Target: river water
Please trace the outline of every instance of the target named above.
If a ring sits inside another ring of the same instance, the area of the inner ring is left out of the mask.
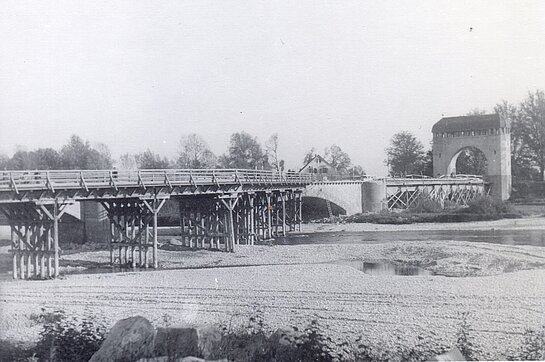
[[[277,239],[275,243],[283,245],[316,244],[335,244],[358,243],[369,244],[390,242],[391,241],[426,241],[430,240],[437,241],[457,241],[480,242],[508,245],[522,245],[545,246],[545,230],[449,230],[389,231],[340,232],[323,232],[308,234],[297,234]]]

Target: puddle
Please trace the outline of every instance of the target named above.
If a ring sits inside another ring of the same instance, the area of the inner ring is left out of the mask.
[[[436,274],[433,272],[416,266],[408,265],[401,265],[388,263],[372,262],[366,262],[359,260],[343,260],[334,262],[336,264],[344,265],[352,267],[368,275],[385,276],[399,275],[400,276],[431,276]]]

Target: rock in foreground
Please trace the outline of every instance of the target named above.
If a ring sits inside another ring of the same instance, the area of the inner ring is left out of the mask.
[[[118,321],[112,328],[108,334],[106,339],[102,344],[100,348],[92,357],[89,362],[132,362],[144,357],[148,357],[153,349],[155,333],[153,325],[146,319],[140,316],[136,316]]]

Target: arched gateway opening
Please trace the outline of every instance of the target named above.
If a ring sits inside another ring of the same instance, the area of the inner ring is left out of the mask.
[[[491,195],[506,201],[510,197],[511,189],[511,163],[510,125],[508,120],[503,119],[497,114],[450,117],[443,118],[433,126],[433,168],[434,176],[449,175],[455,173],[466,173],[471,169],[476,170],[480,167],[480,172],[472,172],[468,174],[476,174],[483,173],[490,185]],[[468,161],[469,165],[457,165],[463,160]],[[482,165],[486,159],[486,166]],[[460,172],[460,168],[465,170]]]
[[[448,175],[455,174],[486,176],[488,173],[488,161],[483,151],[475,147],[465,147],[455,154],[449,164],[448,171]]]

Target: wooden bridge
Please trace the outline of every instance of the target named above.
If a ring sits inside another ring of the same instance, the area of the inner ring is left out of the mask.
[[[481,195],[488,193],[487,183],[480,177],[471,176],[467,177],[462,177],[437,178],[390,178],[386,179],[386,202],[389,210],[398,209],[405,209],[409,208],[423,196],[439,203],[442,207],[448,202],[465,206],[470,201]]]
[[[305,186],[312,182],[309,175],[258,170],[219,169],[211,170],[169,170],[61,170],[39,171],[0,171],[0,210],[7,218],[11,228],[11,248],[13,255],[13,278],[49,278],[59,276],[59,221],[69,204],[79,201],[89,201],[100,202],[107,212],[110,223],[110,262],[135,267],[158,268],[158,256],[157,215],[168,198],[179,201],[180,221],[183,243],[188,246],[234,251],[236,244],[252,244],[256,241],[271,238],[301,228],[301,193]]]

